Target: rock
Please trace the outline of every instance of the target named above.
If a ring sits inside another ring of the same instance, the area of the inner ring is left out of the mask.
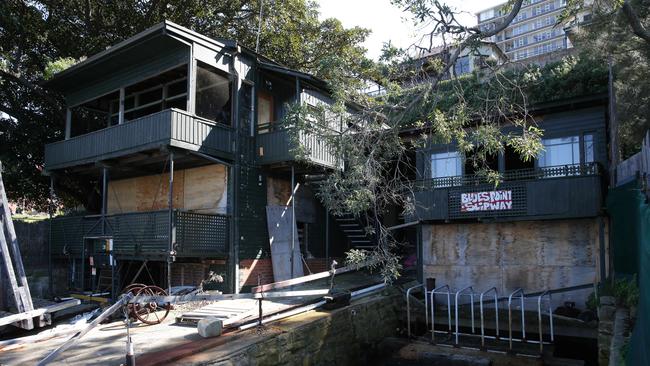
[[[222,332],[223,325],[221,320],[215,317],[208,317],[203,319],[198,322],[197,328],[198,332],[202,337],[207,338],[220,336]]]
[[[616,307],[608,305],[603,305],[598,308],[598,317],[600,321],[613,321],[615,312],[616,312]]]

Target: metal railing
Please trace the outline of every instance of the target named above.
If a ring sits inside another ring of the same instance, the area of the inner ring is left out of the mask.
[[[496,287],[492,287],[492,288],[485,291],[480,294],[479,304],[480,304],[481,333],[481,348],[485,349],[484,312],[483,300],[484,296],[488,293],[493,292],[494,303],[495,311],[495,339],[499,341],[499,324],[498,301],[498,293]]]
[[[504,182],[542,179],[570,177],[595,176],[601,174],[601,169],[598,163],[589,163],[585,164],[578,164],[557,166],[534,168],[536,169],[522,169],[504,171],[500,180]],[[487,184],[489,183],[486,177],[472,174],[467,175],[424,179],[413,181],[413,191],[425,191],[437,188],[441,188],[461,186],[473,186]]]
[[[513,342],[526,343],[540,343],[539,353],[543,353],[543,346],[554,342],[554,333],[551,296],[552,291],[545,291],[541,293],[525,294],[523,289],[519,288],[512,292],[507,297],[499,298],[497,288],[493,287],[480,293],[475,292],[472,286],[467,286],[455,292],[451,291],[449,285],[439,286],[428,292],[423,284],[418,284],[406,290],[407,306],[407,337],[412,338],[412,319],[410,297],[414,290],[423,289],[429,309],[425,305],[425,316],[426,328],[431,330],[431,343],[436,344],[436,333],[447,334],[454,347],[461,347],[460,336],[475,337],[480,337],[480,350],[488,351],[485,339],[491,339],[497,341],[507,341],[500,335],[499,314],[499,301],[508,301],[508,332],[507,339],[509,352],[513,352]],[[539,340],[527,340],[525,332],[525,302],[526,297],[537,297],[537,316],[539,331]],[[436,311],[436,295],[446,295],[447,318],[448,331],[435,330],[436,320],[435,315]],[[460,331],[459,307],[462,305],[459,300],[461,296],[469,296],[470,300],[471,333],[464,333]],[[495,321],[494,336],[486,334],[486,308],[485,304],[488,297],[494,304]],[[514,338],[513,333],[513,318],[512,314],[513,306],[519,300],[521,315],[521,338]],[[542,323],[543,312],[542,303],[544,297],[548,298],[548,308],[550,340],[545,342]],[[479,294],[480,335],[476,335],[475,324],[475,302],[473,298]],[[452,293],[454,297],[454,327],[452,327],[451,312],[452,302],[451,297]],[[428,309],[431,315],[431,325],[429,329],[427,311]]]
[[[522,288],[519,288],[514,291],[508,296],[508,315],[509,323],[508,321],[509,339],[509,350],[512,351],[513,340],[512,331],[512,300],[515,295],[519,294],[521,311],[521,330],[522,336],[521,340],[524,342],[526,341],[525,330],[525,312],[524,293]]]
[[[548,310],[550,338],[551,343],[554,342],[553,320],[552,309],[551,293],[545,290],[538,298],[537,303],[538,315],[539,337],[540,355],[543,351],[543,346],[544,344],[543,339],[542,316],[541,304],[543,297],[548,297],[548,302],[549,306]]]
[[[432,343],[435,343],[435,297],[436,293],[443,294],[447,294],[447,304],[448,326],[448,334],[451,335],[452,333],[451,310],[451,305],[450,307],[451,299],[451,294],[450,289],[448,285],[444,285],[433,289],[430,294],[431,319],[432,319],[431,323]],[[446,289],[446,292],[442,292],[443,289]]]
[[[471,312],[471,330],[473,335],[475,332],[475,328],[474,305],[474,291],[472,286],[467,286],[456,292],[455,297],[455,346],[459,346],[459,322],[458,317],[459,313],[458,308],[458,300],[460,295],[469,290],[469,294],[471,306],[470,310]]]
[[[407,314],[407,334],[408,338],[411,338],[411,321],[410,302],[411,292],[414,290],[424,286],[423,284],[419,284],[407,289],[406,294]]]

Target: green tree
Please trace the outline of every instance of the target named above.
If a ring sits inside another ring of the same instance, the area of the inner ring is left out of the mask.
[[[39,83],[76,61],[97,53],[112,45],[164,20],[170,20],[208,36],[236,39],[254,50],[256,44],[261,0],[207,0],[119,1],[91,0],[41,1],[7,0],[0,2],[0,160],[4,161],[6,185],[11,199],[25,201],[43,209],[48,195],[48,181],[41,173],[45,143],[62,139],[64,105],[61,97],[41,88]],[[319,21],[317,3],[307,0],[264,0],[263,5],[259,52],[289,67],[312,73],[352,90],[362,74],[368,72],[371,62],[364,57],[365,50],[361,45],[368,34],[367,30],[360,28],[345,29],[336,18]],[[92,182],[63,181],[59,190],[68,203],[93,201],[86,198],[97,194],[97,185]]]
[[[638,151],[645,132],[650,128],[650,85],[647,81],[650,70],[650,32],[646,27],[650,22],[650,8],[647,1],[637,0],[628,1],[608,0],[597,0],[590,4],[578,1],[569,1],[564,19],[569,19],[585,11],[592,13],[592,20],[585,24],[573,26],[570,33],[576,46],[582,49],[592,57],[605,64],[612,62],[618,125],[619,152],[623,160]]]

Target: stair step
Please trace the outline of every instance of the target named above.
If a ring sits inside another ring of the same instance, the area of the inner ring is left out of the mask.
[[[362,227],[359,224],[355,223],[353,224],[340,224],[341,227]]]
[[[334,219],[337,221],[356,221],[356,219],[352,217],[348,218],[345,218],[342,217]]]
[[[364,231],[360,229],[344,229],[342,230],[346,233],[356,232],[360,233]]]

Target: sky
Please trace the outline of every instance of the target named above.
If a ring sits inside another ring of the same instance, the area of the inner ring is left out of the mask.
[[[368,56],[376,60],[380,55],[383,43],[390,41],[397,47],[407,48],[418,39],[418,31],[422,31],[409,20],[404,18],[409,15],[392,5],[389,0],[317,0],[320,6],[321,18],[338,18],[346,28],[358,26],[370,29],[372,33],[367,39],[364,45],[368,50]],[[475,13],[506,1],[504,0],[446,0],[446,4],[464,13],[460,19],[465,25],[476,25]]]

